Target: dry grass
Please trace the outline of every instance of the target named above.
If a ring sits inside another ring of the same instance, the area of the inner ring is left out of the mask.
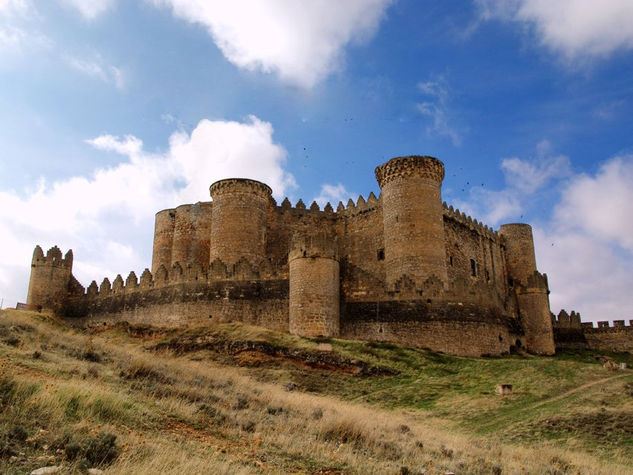
[[[560,449],[555,442],[541,442],[533,438],[528,445],[507,444],[497,438],[468,435],[454,421],[420,409],[389,409],[296,390],[288,391],[284,384],[264,382],[253,376],[253,369],[225,366],[208,359],[193,361],[186,356],[174,357],[171,353],[147,352],[142,342],[113,331],[90,336],[71,329],[51,317],[7,311],[0,313],[0,441],[5,440],[5,453],[0,445],[0,472],[23,473],[47,465],[63,465],[68,473],[79,473],[94,464],[113,474],[198,473],[406,473],[444,474],[448,471],[477,474],[504,473],[632,473],[624,464],[600,459],[581,450]],[[86,452],[103,433],[116,436],[117,457],[110,463],[87,460]],[[23,441],[8,440],[20,426],[27,434]],[[303,340],[300,347],[309,349],[318,343]],[[249,333],[247,328],[236,327],[236,332]],[[13,337],[11,344],[1,342]],[[80,455],[70,457],[75,449]]]

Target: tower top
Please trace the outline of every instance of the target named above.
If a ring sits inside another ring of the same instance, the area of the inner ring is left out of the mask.
[[[444,177],[444,164],[439,160],[430,156],[422,156],[415,155],[411,156],[396,157],[375,168],[375,175],[379,185],[381,188],[395,179],[401,178],[420,177],[430,179],[441,183]]]
[[[210,187],[210,193],[212,198],[227,194],[238,193],[246,193],[259,195],[265,198],[272,198],[272,191],[269,186],[256,180],[241,178],[229,178],[214,182]]]

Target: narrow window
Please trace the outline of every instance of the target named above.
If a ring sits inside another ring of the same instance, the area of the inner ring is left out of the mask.
[[[453,264],[453,256],[451,256],[453,255],[449,256],[449,263],[452,268]]]
[[[475,276],[477,275],[476,270],[476,263],[474,259],[470,259],[471,272],[471,276]]]
[[[485,269],[485,277],[487,282],[490,282],[490,275],[488,269]]]
[[[377,258],[380,262],[381,261],[385,259],[384,249],[379,249],[377,252]]]

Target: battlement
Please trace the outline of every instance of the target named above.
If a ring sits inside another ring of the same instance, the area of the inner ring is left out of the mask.
[[[62,252],[58,246],[54,246],[47,251],[45,256],[42,249],[38,244],[34,250],[32,260],[32,266],[39,266],[62,267],[72,269],[73,261],[73,254],[72,250],[68,250],[64,257],[62,257]]]
[[[164,287],[176,284],[191,282],[202,282],[258,280],[282,280],[288,278],[287,272],[281,263],[274,263],[269,260],[264,260],[256,265],[243,258],[233,264],[229,265],[218,259],[211,262],[208,266],[204,267],[198,264],[183,266],[177,262],[168,269],[162,264],[154,274],[147,268],[143,271],[139,280],[135,272],[131,271],[125,280],[119,273],[112,282],[106,277],[99,286],[94,279],[85,291],[85,296],[94,297],[103,297],[117,294],[141,291],[151,288]]]
[[[461,224],[480,235],[486,238],[497,241],[499,238],[499,233],[488,226],[468,215],[456,208],[454,209],[452,205],[448,206],[446,202],[443,202],[443,216],[453,220]]]
[[[245,193],[257,195],[263,198],[272,200],[272,191],[269,186],[261,182],[255,180],[242,178],[230,178],[214,182],[209,188],[211,196],[215,198],[228,194],[239,193]]]
[[[594,322],[582,322],[580,313],[572,311],[568,314],[566,310],[562,309],[556,317],[554,314],[551,315],[554,328],[590,329],[612,329],[633,328],[633,319],[628,320],[628,324],[626,320],[600,321],[596,322],[594,327]]]
[[[439,160],[433,157],[427,156],[407,156],[403,157],[397,157],[390,160],[384,164],[375,168],[375,176],[381,188],[390,182],[396,179],[414,177],[421,177],[435,181],[439,184],[443,181],[445,172],[443,163]]]
[[[287,196],[276,209],[281,212],[290,212],[313,213],[319,215],[335,215],[335,217],[340,217],[358,214],[376,209],[380,206],[380,196],[377,198],[373,192],[370,192],[367,200],[360,194],[356,202],[350,198],[346,204],[339,202],[335,210],[330,202],[329,202],[321,209],[317,202],[314,200],[308,208],[302,199],[299,199],[297,203],[293,207]]]

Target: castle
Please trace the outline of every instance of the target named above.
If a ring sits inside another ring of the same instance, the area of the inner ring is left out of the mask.
[[[34,250],[27,302],[28,306],[49,309],[79,325],[98,325],[122,321],[167,326],[177,326],[236,320],[308,337],[334,337],[392,342],[460,355],[500,355],[521,348],[537,354],[552,355],[555,349],[546,275],[537,272],[531,226],[527,224],[504,224],[497,232],[441,201],[444,163],[430,156],[396,157],[374,169],[382,193],[334,208],[328,203],[322,211],[314,201],[308,209],[301,200],[293,207],[287,199],[277,205],[268,186],[255,180],[234,178],[217,181],[210,186],[211,202],[199,202],[157,212],[151,270],[145,269],[139,280],[133,271],[124,282],[119,274],[112,283],[107,279],[84,288],[72,275],[72,250],[64,256],[56,246],[45,255],[39,245]]]

